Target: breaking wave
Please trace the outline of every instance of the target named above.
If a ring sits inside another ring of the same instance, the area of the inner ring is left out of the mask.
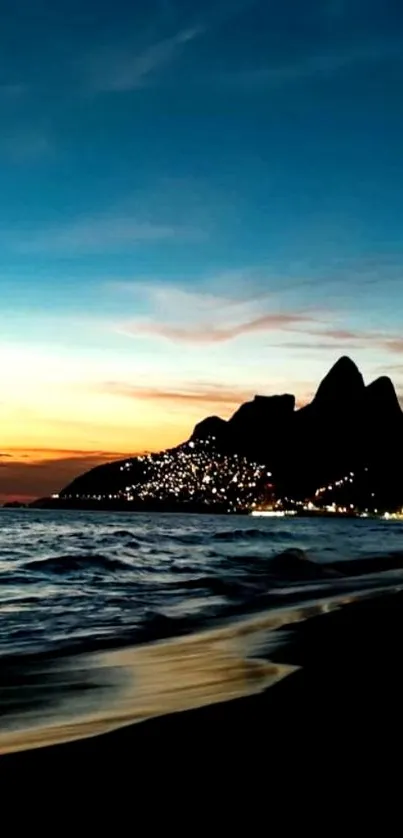
[[[128,564],[119,559],[99,554],[90,554],[72,555],[70,554],[29,561],[25,563],[25,569],[29,571],[38,571],[44,574],[67,574],[79,572],[88,573],[99,571],[115,571],[129,569]]]
[[[370,588],[376,575],[382,580],[403,576],[402,527],[391,522],[356,520],[250,519],[233,516],[155,515],[80,512],[73,516],[60,513],[1,510],[0,517],[0,656],[53,652],[69,647],[80,650],[147,641],[196,631],[229,618],[288,603],[303,602],[339,591]]]

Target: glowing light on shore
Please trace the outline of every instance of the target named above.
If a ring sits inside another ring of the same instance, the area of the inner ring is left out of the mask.
[[[251,509],[257,502],[264,503],[271,490],[271,485],[267,483],[268,477],[267,466],[254,462],[239,454],[221,452],[216,448],[214,438],[192,441],[175,449],[164,451],[159,454],[149,454],[126,461],[118,467],[122,475],[122,487],[113,494],[79,495],[80,499],[97,500],[112,500],[129,502],[194,503],[215,506],[224,506],[230,511]]]

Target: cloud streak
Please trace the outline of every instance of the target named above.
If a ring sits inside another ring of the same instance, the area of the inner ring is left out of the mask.
[[[199,289],[190,291],[180,285],[166,284],[154,281],[111,285],[129,294],[140,309],[148,312],[147,316],[121,322],[115,327],[119,333],[128,337],[137,338],[145,337],[161,339],[176,344],[212,345],[228,343],[244,336],[273,331],[281,332],[298,330],[311,326],[319,325],[318,315],[309,311],[291,310],[278,311],[278,305],[272,295],[248,282],[249,274],[243,275],[237,270],[233,282],[229,285],[227,274],[206,277]]]
[[[161,323],[145,322],[138,322],[126,325],[122,330],[124,334],[131,336],[139,336],[144,335],[155,336],[169,341],[183,343],[210,344],[229,342],[245,335],[266,331],[283,330],[289,330],[298,324],[312,322],[313,318],[307,315],[298,313],[277,313],[275,314],[267,314],[238,323],[222,326],[214,324],[197,324],[190,326],[173,325]]]
[[[275,311],[277,298],[267,293],[260,293],[244,281],[241,295],[237,283],[232,295],[220,292],[220,281],[216,276],[216,282],[209,280],[202,291],[192,291],[171,285],[164,286],[158,283],[115,284],[121,291],[133,294],[150,312],[149,317],[123,322],[116,328],[119,333],[133,338],[152,337],[176,344],[215,345],[228,343],[249,335],[273,332],[278,334],[278,342],[271,345],[284,348],[315,350],[340,349],[344,352],[357,349],[377,349],[396,354],[403,354],[403,338],[386,331],[353,328],[340,322],[340,314],[334,313],[331,322],[328,311],[291,310]],[[284,339],[292,333],[294,338],[292,342]],[[245,283],[248,290],[245,296]]]
[[[242,388],[230,388],[213,384],[197,384],[191,387],[181,387],[169,389],[159,388],[150,388],[118,382],[106,382],[100,388],[101,392],[114,396],[125,398],[172,403],[181,407],[213,405],[233,406],[250,399],[255,395],[253,390]]]
[[[276,88],[290,83],[303,81],[316,77],[326,77],[354,66],[378,61],[401,55],[402,45],[402,39],[390,40],[375,39],[365,43],[347,45],[343,48],[323,53],[320,52],[302,57],[296,61],[226,75],[222,80],[223,82],[247,88],[251,87]]]
[[[329,338],[338,342],[342,345],[343,342],[353,344],[354,348],[361,347],[369,348],[372,346],[397,354],[403,354],[403,338],[393,336],[380,332],[362,331],[358,330],[330,329],[313,332],[316,336]]]
[[[299,340],[291,341],[281,344],[283,348],[292,349],[299,349],[316,351],[319,350],[330,350],[339,349],[345,353],[349,349],[370,349],[385,350],[393,354],[403,354],[403,338],[390,336],[384,333],[366,331],[331,328],[329,329],[311,329],[299,334],[302,336]]]
[[[127,248],[140,243],[178,240],[182,241],[198,237],[200,233],[187,228],[154,223],[131,217],[109,217],[105,216],[77,220],[65,225],[29,233],[24,236],[20,235],[15,245],[15,249],[22,253],[78,254],[112,252],[116,249]],[[6,240],[10,244],[10,235]],[[13,247],[13,238],[11,243]]]
[[[383,344],[384,348],[390,352],[396,354],[403,354],[403,338],[396,338],[392,339],[384,340]]]
[[[156,41],[137,53],[133,50],[127,51],[120,51],[108,56],[98,57],[92,69],[90,82],[90,86],[97,92],[126,92],[144,87],[154,75],[175,60],[187,45],[203,34],[204,29],[196,26],[182,29],[170,37]]]

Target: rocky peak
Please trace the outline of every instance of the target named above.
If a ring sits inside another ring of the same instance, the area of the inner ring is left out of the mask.
[[[194,440],[202,440],[214,437],[218,439],[222,439],[227,427],[227,422],[218,416],[210,416],[200,422],[195,427],[191,439]]]
[[[347,404],[361,400],[364,394],[365,390],[364,380],[355,363],[346,356],[342,356],[335,364],[320,384],[314,399],[314,403],[328,404],[332,406]]]
[[[295,396],[288,394],[274,396],[266,396],[256,395],[253,400],[242,405],[229,420],[229,424],[232,428],[246,423],[256,422],[260,424],[282,421],[291,416],[295,408]]]
[[[370,384],[366,389],[367,400],[369,409],[374,410],[379,413],[385,413],[385,420],[392,414],[398,415],[402,418],[402,413],[394,386],[390,378],[386,376],[381,376]]]

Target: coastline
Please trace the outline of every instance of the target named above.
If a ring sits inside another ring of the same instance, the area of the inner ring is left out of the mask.
[[[165,515],[194,515],[244,517],[264,517],[264,513],[245,508],[233,509],[228,509],[226,505],[211,505],[186,503],[182,504],[156,503],[95,501],[65,500],[54,500],[50,498],[43,498],[27,504],[15,502],[4,503],[0,508],[9,511],[17,510],[46,511],[117,512]],[[277,517],[289,517],[315,519],[346,520],[354,519],[371,520],[378,520],[398,517],[395,511],[369,512],[362,512],[358,510],[346,511],[331,511],[324,509],[310,510],[298,509],[293,511],[285,510],[277,513]]]
[[[349,754],[348,771],[365,769],[365,760],[370,758],[373,771],[388,771],[391,765],[384,762],[391,747],[398,748],[400,741],[400,712],[403,699],[403,688],[400,670],[400,639],[403,627],[403,592],[377,593],[337,607],[329,613],[315,609],[302,621],[280,625],[275,645],[266,654],[274,666],[287,667],[287,676],[268,687],[261,680],[256,693],[209,702],[205,706],[166,714],[89,739],[2,756],[0,767],[8,777],[29,778],[35,771],[62,774],[73,769],[75,777],[104,777],[113,765],[112,785],[127,781],[127,762],[135,753],[135,763],[132,769],[137,788],[145,788],[151,766],[155,788],[189,781],[188,772],[201,774],[203,765],[209,765],[209,782],[220,774],[247,780],[259,754],[270,760],[270,776],[314,755],[311,778],[319,776],[319,770],[335,770],[335,754]],[[256,645],[252,654],[262,676],[262,652]],[[268,640],[261,637],[262,649]]]

